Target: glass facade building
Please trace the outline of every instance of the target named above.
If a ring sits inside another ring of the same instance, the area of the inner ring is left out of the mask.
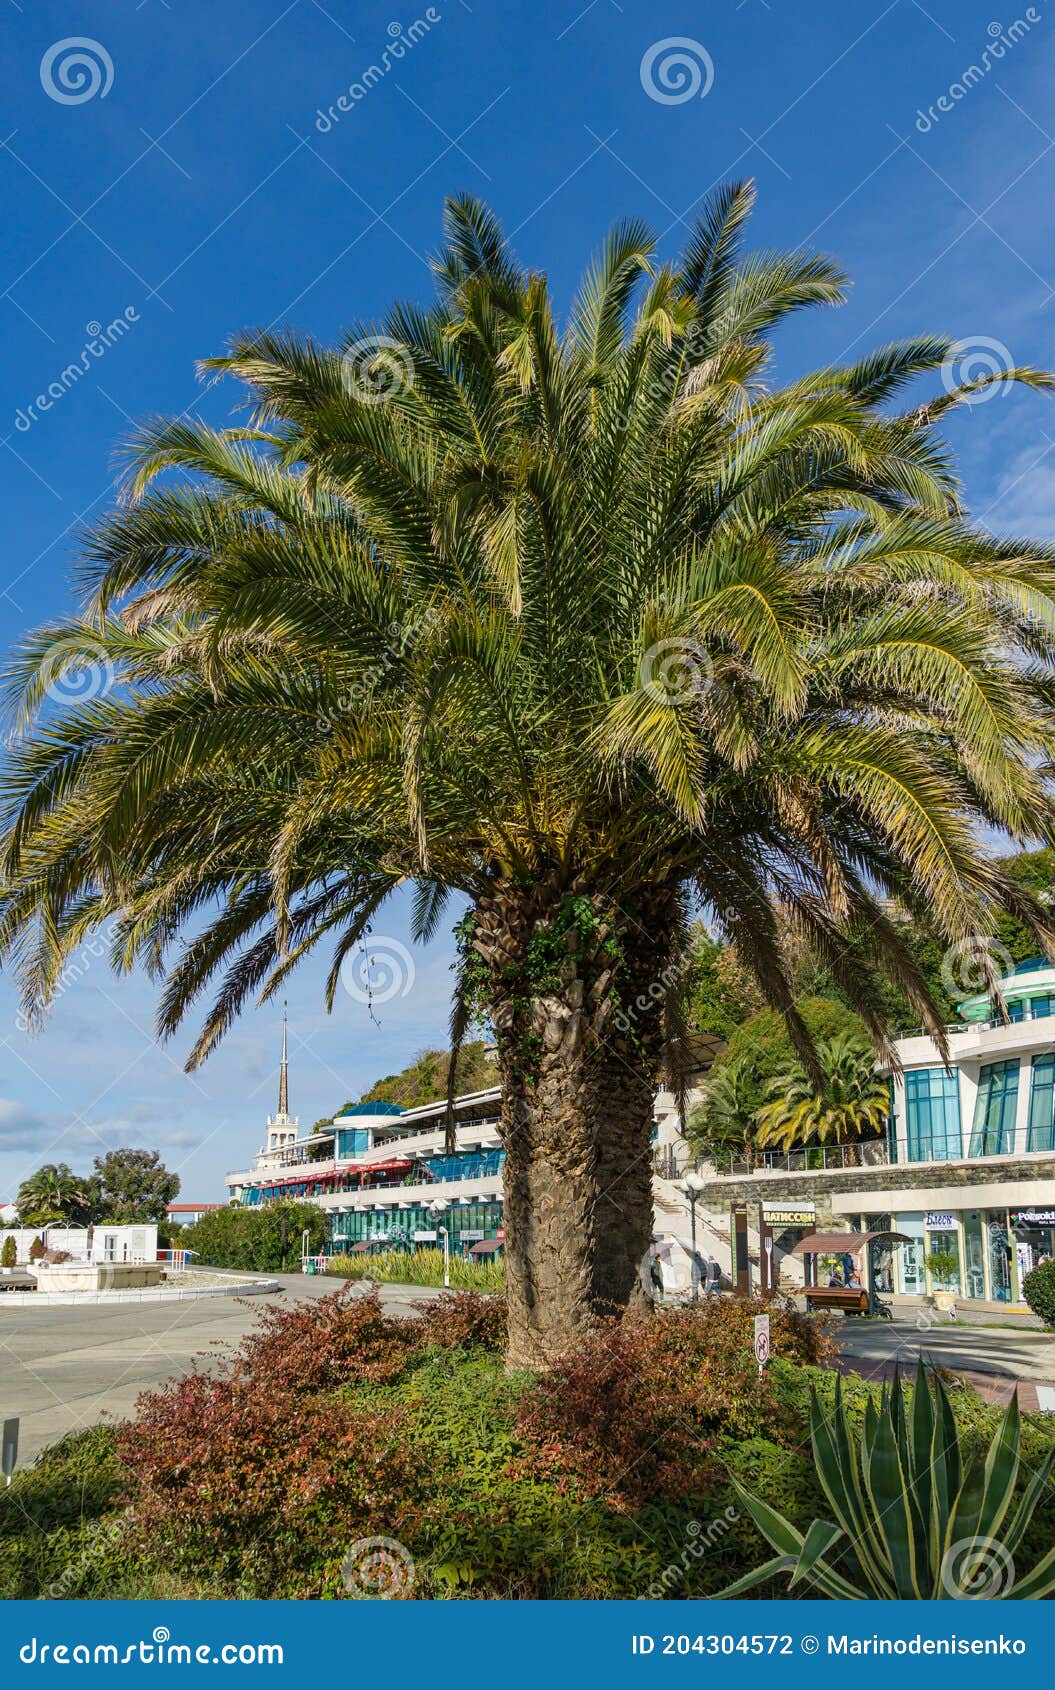
[[[911,1070],[905,1076],[907,1161],[932,1161],[959,1158],[962,1153],[958,1076],[940,1067]]]

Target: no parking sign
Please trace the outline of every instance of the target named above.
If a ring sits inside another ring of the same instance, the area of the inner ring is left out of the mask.
[[[754,1351],[758,1366],[760,1379],[770,1354],[770,1317],[768,1313],[754,1316]]]

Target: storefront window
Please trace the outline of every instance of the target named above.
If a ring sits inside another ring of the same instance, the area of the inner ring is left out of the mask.
[[[1032,1075],[1029,1124],[1027,1147],[1028,1151],[1050,1151],[1055,1148],[1055,1055],[1034,1056],[1032,1067]]]
[[[990,1299],[1001,1302],[1010,1302],[1012,1295],[1011,1262],[1011,1244],[1006,1215],[1003,1211],[990,1212],[987,1223],[988,1237],[990,1287]]]
[[[905,1077],[907,1136],[907,1155],[909,1161],[949,1160],[962,1157],[962,1139],[960,1123],[958,1078],[941,1067],[921,1070],[910,1070]]]
[[[968,1211],[963,1217],[964,1261],[964,1295],[969,1299],[983,1300],[986,1294],[985,1277],[985,1246],[982,1217],[980,1211]]]
[[[923,1296],[926,1290],[924,1262],[924,1239],[923,1214],[902,1215],[897,1216],[896,1229],[907,1235],[910,1241],[898,1247],[896,1255],[898,1267],[899,1290],[901,1294]]]
[[[1055,1257],[1055,1210],[1051,1209],[1012,1210],[1010,1218],[1020,1282],[1035,1267]]]
[[[876,1292],[889,1293],[894,1292],[894,1246],[888,1241],[881,1238],[871,1240],[869,1247],[869,1269],[871,1286]],[[891,1216],[882,1214],[865,1218],[865,1230],[883,1232],[891,1230]]]
[[[1018,1059],[983,1066],[980,1072],[970,1151],[971,1157],[1007,1154],[1013,1150],[1018,1088]]]
[[[927,1267],[934,1289],[947,1289],[957,1293],[961,1291],[960,1259],[958,1233],[955,1229],[931,1231],[927,1232]],[[934,1257],[953,1259],[948,1265],[948,1273],[944,1278],[937,1273],[932,1261]]]

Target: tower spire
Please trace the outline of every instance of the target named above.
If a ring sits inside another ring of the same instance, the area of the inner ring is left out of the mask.
[[[279,1085],[278,1112],[279,1117],[283,1119],[288,1118],[288,1077],[287,1034],[288,1004],[284,999],[283,1010],[282,1043]]]

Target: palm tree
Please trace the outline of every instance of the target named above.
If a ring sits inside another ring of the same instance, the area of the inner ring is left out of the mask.
[[[743,1156],[750,1171],[753,1166],[757,1132],[757,1117],[760,1104],[760,1083],[754,1062],[746,1054],[713,1067],[707,1078],[701,1098],[689,1117],[686,1132],[693,1145],[706,1154]]]
[[[46,1164],[22,1182],[17,1195],[16,1206],[24,1222],[33,1225],[44,1225],[88,1220],[92,1209],[92,1195],[86,1182],[74,1174],[67,1164]]]
[[[866,1040],[844,1031],[816,1044],[816,1054],[822,1077],[820,1088],[801,1066],[772,1080],[767,1088],[772,1099],[757,1115],[757,1135],[759,1144],[778,1144],[786,1149],[811,1143],[848,1145],[859,1141],[867,1128],[877,1133],[884,1123],[890,1107],[888,1084],[876,1073],[875,1050]]]
[[[1055,551],[971,528],[936,423],[979,382],[897,409],[908,383],[949,364],[950,342],[922,336],[778,386],[771,375],[770,330],[792,311],[842,299],[844,276],[822,255],[742,255],[749,185],[715,192],[673,266],[637,220],[609,235],[559,331],[545,277],[518,264],[489,211],[467,198],[449,204],[432,306],[397,305],[381,326],[355,325],[333,350],[288,330],[244,334],[208,370],[238,379],[250,410],[240,427],[218,431],[197,420],[149,422],[129,444],[128,498],[87,537],[84,615],[41,630],[26,642],[11,680],[23,736],[9,756],[0,943],[19,970],[28,1013],[43,1011],[72,950],[105,924],[117,968],[144,963],[162,982],[158,1025],[171,1035],[200,994],[218,982],[190,1063],[203,1060],[250,999],[269,996],[319,939],[334,938],[328,1000],[395,889],[414,886],[413,934],[431,936],[455,898],[461,959],[452,1041],[485,1012],[500,1046],[511,1361],[545,1365],[605,1307],[631,1303],[650,1238],[653,1083],[682,1019],[677,962],[694,912],[733,942],[813,1067],[771,901],[788,910],[879,1039],[884,1025],[871,970],[881,965],[941,1042],[928,990],[882,900],[926,915],[948,942],[992,932],[997,905],[1011,907],[1051,946],[1050,915],[986,858],[978,829],[1055,839],[1045,774],[1055,735],[1050,673]],[[48,687],[76,664],[102,678],[93,695],[58,709]],[[1047,388],[1049,376],[1019,368],[1001,378]]]

